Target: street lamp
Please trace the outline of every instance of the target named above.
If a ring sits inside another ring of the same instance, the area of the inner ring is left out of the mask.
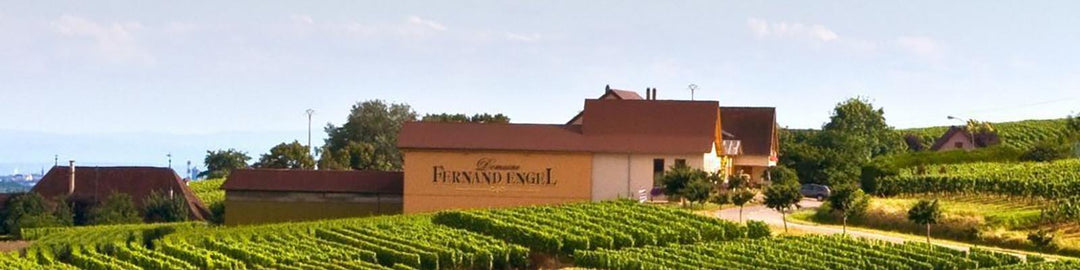
[[[972,131],[967,129],[966,126],[969,121],[971,120],[953,116],[949,115],[951,116],[947,116],[947,119],[960,121],[965,124],[960,127],[965,128],[965,130],[969,135],[970,143],[974,146],[972,147],[977,146],[975,141],[973,132]]]

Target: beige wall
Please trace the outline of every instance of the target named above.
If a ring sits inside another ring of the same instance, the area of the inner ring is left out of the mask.
[[[591,196],[592,153],[544,152],[470,151],[404,150],[404,213],[429,212],[448,209],[486,208],[505,207],[538,204],[548,204],[589,200]]]
[[[592,165],[593,169],[592,174],[593,183],[592,188],[592,200],[597,201],[621,198],[638,198],[640,190],[644,189],[646,193],[654,187],[653,159],[664,159],[665,171],[675,164],[675,159],[685,159],[688,166],[692,168],[705,170],[711,172],[719,169],[719,159],[706,161],[707,154],[690,154],[682,155],[660,154],[614,154],[598,153],[593,155]]]
[[[966,138],[966,135],[961,132],[957,132],[947,139],[946,143],[937,151],[945,151],[962,149],[965,150],[971,150],[976,147],[970,142],[970,138]],[[954,144],[958,142],[963,143],[963,148],[956,148]]]

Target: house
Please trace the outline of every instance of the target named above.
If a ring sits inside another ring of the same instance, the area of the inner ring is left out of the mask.
[[[102,201],[114,193],[122,193],[130,196],[137,207],[143,207],[145,200],[152,192],[156,191],[168,196],[180,196],[185,199],[189,218],[195,220],[205,220],[209,215],[209,211],[172,169],[156,167],[99,167],[77,166],[55,166],[30,190],[48,199],[65,196],[74,201],[92,205]]]
[[[729,170],[728,174],[741,172],[750,175],[752,181],[758,183],[765,181],[764,174],[767,169],[776,165],[778,161],[779,145],[779,137],[775,109],[771,107],[720,107],[722,127],[725,137],[725,168]]]
[[[285,222],[394,214],[402,214],[402,172],[356,171],[295,170],[273,169],[243,169],[232,171],[222,186],[225,191],[225,223],[229,225]]]
[[[935,140],[934,144],[930,148],[931,151],[948,151],[961,149],[967,151],[989,146],[999,144],[1000,140],[995,132],[984,132],[972,133],[965,127],[955,126],[951,126],[942,136]]]

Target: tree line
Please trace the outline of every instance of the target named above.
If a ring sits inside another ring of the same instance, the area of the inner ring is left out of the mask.
[[[442,113],[419,116],[407,103],[387,103],[381,100],[368,100],[353,105],[345,123],[340,126],[328,123],[323,129],[328,135],[323,144],[312,153],[308,147],[295,140],[290,143],[281,143],[269,149],[268,153],[262,155],[253,163],[248,163],[253,159],[246,152],[230,149],[214,150],[208,151],[204,162],[208,169],[198,175],[204,178],[224,178],[231,170],[250,167],[259,168],[343,170],[374,170],[393,171],[402,169],[403,158],[396,145],[398,133],[405,122],[417,121],[434,122],[469,123],[502,124],[511,122],[507,115],[482,113],[471,115]]]
[[[162,191],[154,190],[143,201],[143,207],[137,207],[131,196],[125,193],[114,193],[100,201],[80,200],[63,196],[52,198],[46,198],[35,192],[17,194],[6,201],[5,208],[0,211],[0,234],[8,234],[19,235],[21,230],[26,228],[124,224],[163,222],[179,222],[188,220],[189,215],[187,202],[183,195],[171,196]]]

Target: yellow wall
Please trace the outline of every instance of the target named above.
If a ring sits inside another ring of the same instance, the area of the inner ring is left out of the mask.
[[[592,155],[588,153],[471,151],[404,150],[404,213],[429,212],[448,209],[489,208],[582,201],[589,201],[591,194]]]

